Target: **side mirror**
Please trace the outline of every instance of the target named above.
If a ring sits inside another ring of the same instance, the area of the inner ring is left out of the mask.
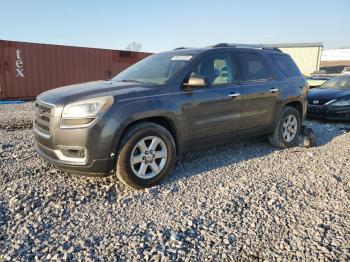
[[[191,76],[193,77],[190,77],[187,83],[184,83],[184,86],[187,87],[203,87],[207,86],[207,82],[208,82],[206,78],[205,77],[195,76],[197,77]]]

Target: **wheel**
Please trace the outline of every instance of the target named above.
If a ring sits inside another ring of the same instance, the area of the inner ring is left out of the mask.
[[[154,186],[160,182],[172,169],[175,159],[176,151],[174,139],[167,129],[157,124],[148,122],[144,122],[136,125],[127,130],[121,141],[118,152],[116,167],[116,174],[118,179],[125,184],[131,187],[138,189]]]
[[[282,149],[291,147],[295,145],[298,141],[298,137],[300,132],[301,124],[301,118],[299,112],[294,107],[290,107],[286,106],[283,110],[280,116],[280,118],[273,132],[269,137],[270,143],[274,146]]]

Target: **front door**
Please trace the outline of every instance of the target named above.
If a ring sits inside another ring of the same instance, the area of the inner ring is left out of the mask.
[[[238,84],[237,79],[237,71],[229,53],[220,53],[206,56],[189,72],[189,76],[197,76],[204,77],[207,81],[206,87],[199,87],[185,88],[183,94],[184,129],[186,140],[188,144],[194,143],[202,139],[215,139],[215,137],[242,129],[241,115],[242,109],[242,101],[240,96],[241,88]]]

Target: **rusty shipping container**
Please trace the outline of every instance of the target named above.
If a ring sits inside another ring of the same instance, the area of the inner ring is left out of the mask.
[[[47,90],[66,85],[102,79],[109,79],[124,69],[151,54],[149,53],[102,49],[43,44],[8,41],[0,40],[0,99],[23,99],[28,100],[33,99],[39,94]]]

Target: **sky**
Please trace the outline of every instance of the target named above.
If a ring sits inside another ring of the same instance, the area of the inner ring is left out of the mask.
[[[129,42],[137,42],[142,44],[142,51],[157,52],[173,49],[177,47],[201,47],[223,42],[230,43],[247,43],[251,44],[323,42],[325,49],[344,47],[350,47],[349,19],[350,11],[350,0],[315,1],[311,0],[289,0],[281,1],[265,0],[261,1],[247,0],[236,1],[232,0],[179,0],[115,1],[101,0],[97,1],[87,0],[17,0],[13,1],[5,0],[0,0],[0,39],[19,41],[114,49],[125,49]]]

